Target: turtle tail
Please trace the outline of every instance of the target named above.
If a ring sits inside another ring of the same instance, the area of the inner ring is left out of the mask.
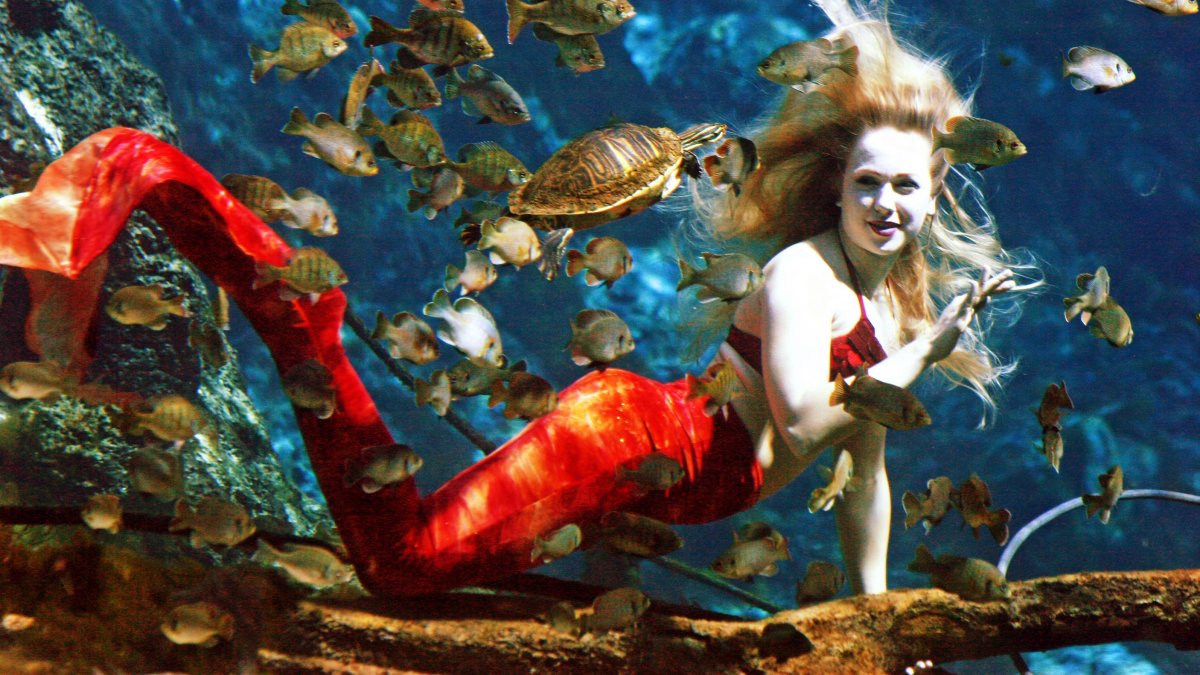
[[[724,137],[728,125],[717,123],[703,123],[689,128],[679,134],[683,150],[687,152],[696,148],[718,142]]]

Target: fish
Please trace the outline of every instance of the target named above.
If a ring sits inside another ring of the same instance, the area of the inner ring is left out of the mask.
[[[268,565],[275,565],[281,568],[298,582],[317,588],[323,588],[348,582],[355,576],[354,566],[343,562],[329,550],[320,546],[297,544],[287,544],[282,550],[274,547],[260,537],[257,541],[257,550],[251,560]]]
[[[608,32],[636,16],[635,8],[626,0],[544,0],[530,4],[517,0],[506,0],[508,16],[508,41],[511,45],[525,26],[531,22],[543,23],[557,32],[570,35],[585,34],[599,35]]]
[[[633,351],[636,345],[628,326],[616,313],[605,309],[585,309],[578,312],[570,323],[572,336],[565,348],[571,351],[572,360],[579,366],[588,366],[596,364],[606,365]]]
[[[410,312],[399,312],[390,319],[381,311],[377,311],[375,327],[369,338],[385,340],[392,358],[409,361],[417,365],[425,365],[437,359],[439,355],[439,349],[433,329],[426,322]]]
[[[431,10],[438,11],[448,11],[465,12],[463,0],[417,0],[418,2]]]
[[[342,125],[352,129],[358,126],[361,121],[363,107],[367,98],[373,91],[379,77],[386,75],[386,71],[376,58],[371,61],[360,65],[352,77],[345,96],[343,97],[340,121]]]
[[[37,623],[36,617],[14,613],[4,613],[0,618],[0,629],[10,632],[20,632],[28,629]]]
[[[909,571],[930,575],[932,586],[956,595],[965,600],[979,602],[1006,600],[1011,599],[1011,592],[1007,581],[998,568],[984,560],[948,554],[943,554],[935,558],[924,544],[919,544],[914,559],[908,566]]]
[[[444,278],[444,286],[447,291],[452,291],[456,287],[461,286],[460,295],[465,295],[469,293],[479,293],[491,286],[498,279],[498,272],[488,256],[478,250],[466,250],[465,255],[465,263],[462,270],[452,264],[447,265]]]
[[[122,523],[122,510],[118,496],[110,494],[97,494],[89,498],[81,510],[81,515],[84,522],[88,527],[94,530],[106,530],[111,533],[116,534],[120,530]]]
[[[216,645],[220,638],[232,640],[235,630],[235,622],[233,616],[216,603],[201,601],[174,607],[159,627],[164,635],[175,644],[195,644],[210,648]]]
[[[573,552],[581,545],[583,536],[582,531],[578,525],[571,523],[545,535],[536,535],[530,557],[530,562],[540,560],[543,565],[563,557]]]
[[[735,542],[742,541],[752,541],[762,539],[770,539],[774,541],[777,546],[781,546],[786,545],[786,539],[783,534],[767,522],[761,521],[753,521],[742,524],[734,533]]]
[[[852,491],[856,489],[856,485],[851,482],[853,475],[853,460],[848,450],[844,449],[838,454],[833,470],[823,466],[819,467],[823,479],[827,481],[827,485],[814,489],[810,497],[808,507],[809,513],[815,513],[819,510],[827,511],[832,508],[835,500],[842,495],[844,491]]]
[[[1063,414],[1062,409],[1073,409],[1074,405],[1067,391],[1065,381],[1061,384],[1050,383],[1044,393],[1040,405],[1034,412],[1043,432],[1042,451],[1052,467],[1058,472],[1064,449],[1061,434],[1063,428],[1061,421]]]
[[[305,230],[316,237],[334,236],[338,231],[337,219],[327,200],[306,188],[298,188],[290,195],[276,182],[266,177],[240,174],[226,174],[221,179],[222,185],[236,198],[249,208],[265,223],[281,221],[290,228]]]
[[[1113,347],[1124,347],[1130,344],[1134,334],[1130,318],[1124,309],[1110,296],[1102,305],[1093,312],[1092,321],[1089,326],[1089,332],[1095,337],[1104,339]]]
[[[495,220],[486,220],[480,225],[481,237],[477,245],[478,250],[490,249],[489,258],[493,264],[510,264],[519,268],[537,260],[542,256],[541,244],[534,230],[525,222],[509,216],[503,216]]]
[[[49,400],[59,396],[72,393],[77,382],[77,378],[68,372],[62,364],[54,361],[33,362],[29,361],[15,361],[4,366],[0,371],[0,390],[9,397],[18,400],[36,399],[41,400]]]
[[[449,68],[494,57],[494,51],[483,32],[474,24],[457,11],[433,11],[418,7],[410,13],[408,28],[398,28],[375,16],[369,16],[371,29],[364,38],[364,46],[370,48],[394,42],[403,45],[411,56],[400,56],[401,60],[412,58],[418,63],[436,64],[435,74],[442,74]]]
[[[443,167],[435,169],[427,185],[428,191],[424,193],[414,189],[408,191],[409,200],[407,206],[409,212],[421,210],[427,220],[434,220],[440,212],[446,210],[463,194],[465,185],[461,175],[452,169]],[[414,181],[418,173],[418,169],[413,171]]]
[[[1197,13],[1200,9],[1196,0],[1128,0],[1131,2],[1143,6],[1156,12],[1168,16],[1183,16]]]
[[[291,301],[306,295],[310,301],[315,303],[321,295],[348,282],[348,277],[337,262],[321,249],[313,247],[303,247],[293,251],[291,256],[285,266],[276,266],[259,261],[255,263],[256,277],[251,286],[255,290],[280,281],[279,296],[282,301]]]
[[[769,623],[763,626],[762,631],[755,643],[760,657],[765,658],[773,658],[781,664],[793,658],[812,652],[815,648],[810,639],[790,623]]]
[[[835,596],[845,584],[846,576],[838,566],[830,562],[817,560],[808,564],[805,575],[796,585],[795,599],[798,606],[825,601]]]
[[[168,532],[191,530],[190,541],[192,546],[200,547],[206,544],[233,547],[253,535],[257,529],[245,508],[239,504],[210,495],[201,498],[194,508],[185,499],[176,501],[175,516],[168,525]]]
[[[115,422],[124,433],[130,435],[144,435],[148,432],[160,440],[173,442],[178,446],[198,435],[205,434],[209,439],[210,445],[216,445],[215,431],[206,412],[184,396],[173,394],[150,399],[123,411]]]
[[[703,169],[718,190],[732,190],[736,196],[740,196],[741,187],[753,172],[759,168],[759,163],[756,145],[749,139],[737,136],[729,136],[717,147],[714,154],[705,156],[703,162]]]
[[[1101,494],[1096,495],[1090,494],[1082,495],[1081,499],[1086,509],[1086,514],[1089,518],[1098,513],[1101,524],[1108,524],[1113,509],[1124,490],[1123,481],[1123,471],[1120,465],[1114,465],[1105,473],[1097,477],[1101,488]]]
[[[400,110],[394,113],[389,123],[385,125],[369,108],[363,108],[363,120],[356,131],[364,136],[380,136],[381,143],[376,144],[375,152],[382,157],[394,159],[403,165],[414,167],[429,167],[445,163],[447,159],[442,138],[428,118],[419,112],[407,110]]]
[[[620,465],[617,470],[617,480],[630,482],[645,490],[652,491],[665,491],[677,484],[685,476],[685,472],[680,462],[658,451],[654,451],[640,459],[636,467],[631,469]]]
[[[605,57],[595,36],[591,34],[568,35],[555,31],[544,23],[535,23],[532,29],[534,35],[537,39],[555,44],[559,51],[554,62],[556,66],[570,69],[577,75],[602,69],[606,66]]]
[[[831,406],[842,404],[846,412],[854,417],[875,422],[891,429],[908,430],[926,426],[932,423],[930,415],[917,397],[907,390],[876,379],[867,374],[866,368],[863,364],[859,369],[854,382],[848,386],[839,372],[835,378],[833,391],[829,402]]]
[[[131,455],[126,466],[128,472],[131,490],[145,497],[153,497],[165,501],[172,501],[182,496],[185,491],[182,462],[178,449],[174,448],[168,449],[147,446],[136,449]]]
[[[792,42],[777,48],[759,63],[756,69],[757,74],[772,82],[791,87],[803,93],[809,93],[831,81],[835,70],[850,76],[857,75],[858,47],[841,41],[836,42],[823,38],[817,40]]]
[[[347,49],[348,43],[326,27],[306,22],[300,22],[286,27],[282,32],[279,48],[274,51],[264,49],[255,44],[249,44],[249,54],[253,64],[251,82],[256,83],[273,68],[277,68],[277,77],[282,82],[292,81],[302,72],[308,72],[310,77],[322,67]]]
[[[188,346],[199,353],[203,361],[218,369],[229,363],[229,356],[224,339],[219,328],[213,324],[194,318],[189,322],[188,339]]]
[[[554,604],[547,612],[545,620],[554,630],[577,637],[581,634],[582,630],[579,618],[573,605],[569,602],[565,601]]]
[[[944,150],[945,160],[952,164],[969,163],[976,171],[1006,164],[1026,154],[1029,150],[1011,129],[994,121],[974,117],[958,116],[947,120],[945,133],[934,126],[931,130],[934,152],[940,149]]]
[[[316,359],[308,359],[292,367],[282,377],[282,386],[285,393],[294,406],[314,412],[319,419],[327,419],[332,416],[336,409],[336,389],[333,385],[333,375],[327,367]]]
[[[786,537],[781,542],[769,537],[744,541],[739,540],[735,533],[734,543],[715,559],[711,566],[711,570],[724,577],[749,581],[756,575],[773,576],[778,573],[778,561],[791,559]]]
[[[445,416],[451,401],[451,390],[446,370],[437,370],[430,377],[429,381],[419,378],[414,382],[415,400],[417,407],[429,404],[439,416]]]
[[[386,101],[393,107],[405,107],[422,110],[442,105],[442,96],[430,75],[422,67],[406,68],[393,61],[389,72],[376,76],[374,83],[387,89]]]
[[[632,513],[615,511],[606,513],[601,519],[598,540],[610,551],[646,558],[653,558],[668,554],[681,548],[684,543],[684,539],[668,525],[653,518]]]
[[[1131,67],[1119,56],[1107,50],[1090,46],[1078,46],[1072,48],[1061,56],[1061,65],[1062,77],[1068,78],[1071,85],[1077,91],[1091,90],[1097,95],[1125,85],[1136,80],[1136,75]]]
[[[507,368],[500,368],[476,364],[468,359],[462,359],[448,370],[452,393],[456,396],[464,397],[477,396],[491,392],[493,382],[497,380],[507,380],[513,371],[523,371],[527,368],[524,360],[520,361]]]
[[[485,220],[496,219],[504,215],[506,211],[506,204],[484,201],[475,201],[469,207],[464,206],[454,224],[455,228],[462,228],[466,226],[475,225],[477,235],[479,224]],[[478,238],[468,241],[460,235],[460,241],[465,245],[470,245],[478,242]]]
[[[651,603],[645,594],[635,588],[616,588],[602,594],[593,601],[592,611],[579,617],[581,630],[586,633],[601,634],[610,631],[623,630],[636,624],[638,620],[648,609]]]
[[[734,368],[727,362],[710,365],[703,378],[698,378],[688,372],[685,378],[689,400],[705,396],[709,397],[704,406],[704,413],[711,418],[720,410],[727,418],[727,406],[735,398],[742,396],[744,392],[738,379]]]
[[[952,498],[954,491],[953,481],[948,476],[938,476],[928,481],[924,496],[919,496],[911,491],[906,491],[902,497],[902,504],[905,514],[905,528],[908,529],[915,526],[918,522],[922,523],[927,534],[933,527],[939,524],[949,511],[953,504]]]
[[[309,23],[324,27],[340,38],[348,38],[354,36],[358,30],[357,26],[348,11],[334,0],[311,0],[307,6],[296,0],[285,0],[281,13],[285,15],[296,16]]]
[[[379,168],[371,149],[360,134],[333,119],[328,113],[320,113],[310,122],[299,107],[294,107],[291,112],[289,122],[281,129],[282,133],[301,136],[307,139],[301,148],[305,154],[318,158],[345,175],[360,177],[377,175]]]
[[[566,274],[569,278],[586,270],[585,281],[589,287],[603,284],[609,288],[618,280],[630,272],[633,264],[632,257],[627,246],[620,240],[614,237],[593,237],[582,252],[572,249],[567,252]]]
[[[451,305],[448,293],[443,289],[437,289],[431,302],[426,304],[423,310],[423,315],[444,320],[445,325],[436,331],[438,338],[456,348],[475,364],[499,368],[506,364],[501,337],[494,318],[486,308],[473,298],[460,297]]]
[[[971,528],[974,536],[979,538],[979,527],[987,527],[997,544],[1002,546],[1007,542],[1009,534],[1008,524],[1011,519],[1011,512],[1007,509],[988,510],[993,502],[987,484],[974,473],[960,485],[956,493],[957,506],[964,520],[965,525]]]
[[[706,252],[702,254],[706,264],[705,268],[693,268],[684,258],[677,259],[681,278],[677,285],[677,292],[693,285],[701,286],[697,298],[702,304],[717,301],[733,302],[746,297],[757,290],[763,284],[764,276],[761,266],[749,256],[739,253],[719,254]]]
[[[187,318],[191,316],[190,311],[185,307],[186,297],[179,293],[166,297],[167,290],[163,284],[152,284],[148,285],[133,285],[122,288],[113,293],[105,304],[104,308],[107,315],[114,320],[125,325],[141,325],[157,331],[163,330],[168,324],[168,317],[172,315]]]
[[[1077,316],[1081,316],[1082,324],[1087,325],[1091,320],[1092,314],[1103,305],[1108,298],[1111,284],[1111,279],[1106,267],[1100,266],[1094,274],[1081,274],[1076,277],[1076,285],[1078,289],[1085,292],[1079,295],[1068,297],[1063,300],[1065,321],[1069,323]]]
[[[507,380],[495,380],[487,403],[489,408],[505,403],[504,415],[506,419],[520,418],[531,420],[546,414],[554,410],[558,403],[557,393],[550,383],[539,376],[522,371],[516,371],[511,374]]]
[[[364,493],[373,494],[390,485],[401,483],[414,475],[423,465],[423,459],[409,446],[402,444],[388,444],[361,449],[358,457],[347,459],[345,464],[344,487],[350,487],[359,483]]]
[[[522,162],[498,144],[492,141],[467,144],[458,149],[458,162],[449,161],[445,164],[458,172],[470,187],[495,194],[508,191],[528,181],[532,175]]]
[[[463,96],[462,109],[467,116],[480,117],[479,124],[495,122],[509,126],[521,124],[530,121],[531,115],[519,93],[500,76],[478,64],[472,64],[467,70],[467,74],[465,79],[458,74],[457,70],[452,68],[446,78],[445,93],[447,100]]]

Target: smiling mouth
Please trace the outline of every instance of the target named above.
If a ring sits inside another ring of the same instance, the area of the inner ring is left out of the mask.
[[[869,221],[868,224],[874,232],[876,234],[882,236],[892,236],[898,228],[897,224],[880,221]]]

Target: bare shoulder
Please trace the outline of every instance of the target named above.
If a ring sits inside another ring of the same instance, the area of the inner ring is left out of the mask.
[[[794,284],[804,284],[804,288],[815,286],[823,288],[836,281],[836,276],[828,262],[818,238],[814,238],[790,245],[775,255],[764,268],[766,285],[770,288],[786,287],[793,289],[799,288]]]

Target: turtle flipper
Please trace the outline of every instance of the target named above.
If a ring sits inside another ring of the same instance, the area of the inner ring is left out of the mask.
[[[568,227],[548,231],[542,241],[543,254],[538,264],[541,272],[548,281],[553,280],[557,274],[562,260],[566,252],[566,246],[576,231],[572,228]]]

